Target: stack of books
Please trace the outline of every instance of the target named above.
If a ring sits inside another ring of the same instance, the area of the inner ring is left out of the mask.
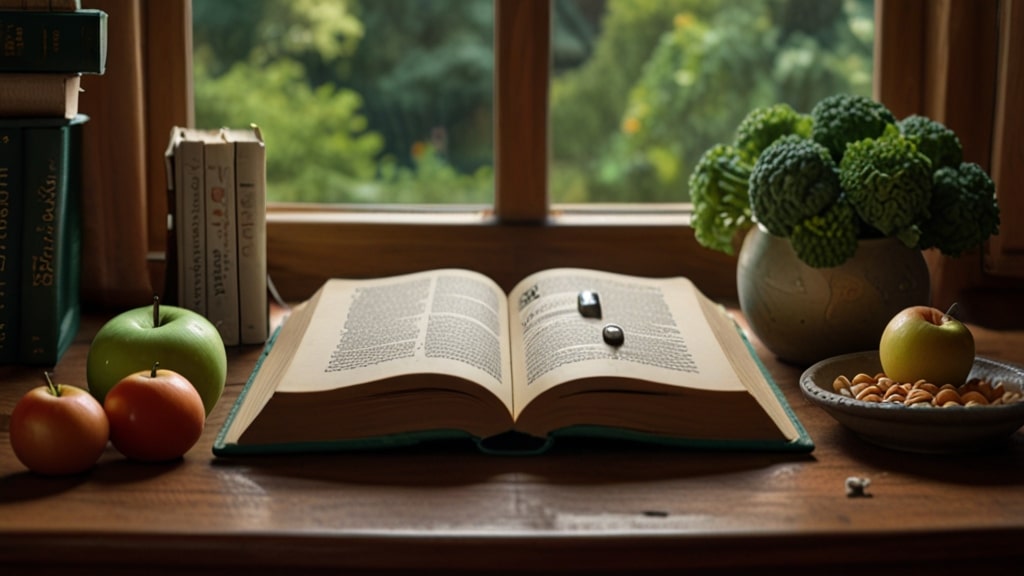
[[[107,16],[103,11],[81,9],[78,0],[0,0],[0,364],[55,365],[76,335],[80,319],[79,300],[81,241],[81,134],[88,117],[77,112],[82,74],[104,74],[107,42]]]
[[[164,300],[203,314],[215,325],[227,346],[265,343],[268,337],[269,323],[266,241],[266,158],[265,145],[259,128],[254,125],[247,129],[200,130],[174,126],[165,155],[169,213],[167,287]]]

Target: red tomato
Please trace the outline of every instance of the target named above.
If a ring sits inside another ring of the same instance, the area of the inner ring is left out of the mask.
[[[75,474],[85,471],[96,463],[107,445],[109,434],[108,420],[103,408],[95,398],[84,389],[73,386],[54,384],[46,373],[48,385],[35,388],[26,393],[15,406],[12,412],[9,427],[9,440],[16,456],[28,469],[41,474],[54,475]]]
[[[153,369],[132,374],[119,381],[106,395],[104,405],[110,424],[110,438],[113,445],[123,454],[132,459],[143,461],[164,461],[181,457],[197,442],[201,435],[205,424],[205,410],[201,397],[193,385],[179,373],[169,370],[158,370],[156,364]]]

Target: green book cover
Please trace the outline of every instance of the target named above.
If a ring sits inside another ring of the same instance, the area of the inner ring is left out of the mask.
[[[79,301],[81,241],[80,202],[81,168],[81,127],[89,118],[81,114],[72,120],[60,122],[42,120],[24,123],[24,211],[22,243],[22,287],[20,357],[21,363],[54,366],[67,349],[77,332],[80,318]]]
[[[0,126],[0,365],[18,362],[18,350],[20,314],[20,278],[22,222],[21,218],[23,197],[22,186],[22,129],[17,126]]]
[[[67,73],[104,74],[106,64],[108,15],[101,10],[85,9],[73,11],[28,11],[22,10],[0,11],[0,72]]]

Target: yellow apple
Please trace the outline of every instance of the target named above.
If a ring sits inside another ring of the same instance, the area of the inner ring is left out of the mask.
[[[964,384],[974,363],[975,349],[973,336],[966,325],[938,309],[927,306],[912,306],[901,311],[892,318],[885,328],[880,339],[879,352],[883,372],[890,378],[899,382],[912,382],[923,379],[940,386],[947,383],[955,385]]]

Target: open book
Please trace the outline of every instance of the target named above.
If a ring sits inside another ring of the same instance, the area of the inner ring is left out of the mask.
[[[214,444],[217,455],[389,447],[460,435],[475,437],[485,451],[500,438],[538,439],[538,452],[558,436],[606,436],[695,447],[808,451],[814,446],[732,319],[685,278],[653,279],[565,267],[539,272],[524,279],[507,295],[488,277],[466,270],[446,269],[379,279],[328,281],[312,298],[295,308],[270,342]]]

